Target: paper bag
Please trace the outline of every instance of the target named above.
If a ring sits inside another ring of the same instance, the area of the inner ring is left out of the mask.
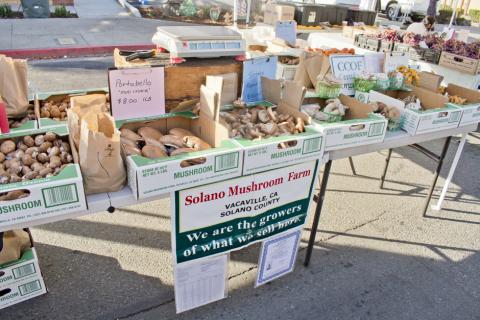
[[[27,112],[29,106],[28,95],[27,68],[27,64],[26,60],[13,59],[4,55],[0,55],[0,94],[6,106],[7,116],[12,117],[19,116]]]
[[[69,130],[71,136],[77,149],[79,148],[80,132],[80,123],[83,116],[90,112],[92,112],[96,114],[107,111],[106,104],[106,98],[105,94],[90,94],[92,95],[74,96],[70,98],[70,103],[71,107],[67,111],[67,118]]]
[[[0,233],[0,265],[9,262],[17,260],[21,257],[22,253],[27,249],[31,247],[30,237],[27,231],[21,230],[13,230]]]
[[[82,117],[80,131],[79,158],[79,162],[84,181],[86,194],[109,192],[117,191],[123,188],[126,178],[126,172],[121,155],[120,148],[120,132],[116,129],[113,117],[104,112],[98,113],[90,112]]]

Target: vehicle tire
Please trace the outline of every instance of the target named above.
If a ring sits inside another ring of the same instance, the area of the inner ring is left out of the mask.
[[[386,17],[387,15],[388,20],[394,20],[395,18],[395,11],[396,11],[398,6],[397,2],[390,2],[387,6],[385,11]],[[401,10],[399,10],[397,17],[401,16]]]

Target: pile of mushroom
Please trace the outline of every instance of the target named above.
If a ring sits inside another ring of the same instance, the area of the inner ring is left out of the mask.
[[[145,126],[146,127],[141,127],[135,132],[129,129],[123,128],[121,130],[121,142],[124,150],[127,155],[140,155],[152,159],[178,155],[180,154],[204,150],[212,148],[209,144],[198,137],[188,130],[181,128],[174,128],[169,130],[168,134],[164,135],[158,130],[154,128]],[[195,162],[195,159],[192,159],[191,161]]]
[[[323,121],[334,122],[334,120],[338,118],[337,116],[341,116],[342,119],[345,115],[346,111],[349,107],[342,104],[339,99],[335,98],[326,100],[326,105],[323,110],[320,111],[320,105],[308,105],[302,106],[302,111],[314,119],[319,121]]]
[[[25,136],[15,141],[12,139],[2,140],[0,146],[0,184],[14,183],[23,181],[49,177],[57,174],[68,164],[73,162],[73,158],[70,152],[71,151],[69,143],[64,141],[51,131],[46,133],[33,136]]]
[[[220,112],[220,116],[228,128],[230,138],[243,138],[251,140],[257,140],[277,136],[297,134],[305,131],[305,124],[303,119],[294,117],[286,114],[280,114],[271,107],[258,106],[247,108],[238,104],[230,111],[224,111]]]

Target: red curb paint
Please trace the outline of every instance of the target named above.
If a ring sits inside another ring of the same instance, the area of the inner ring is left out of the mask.
[[[0,53],[13,58],[54,58],[67,56],[68,57],[76,57],[96,55],[107,54],[113,54],[113,49],[118,48],[125,50],[146,50],[155,49],[155,45],[151,44],[129,44],[127,45],[94,46],[71,47],[59,48],[22,49],[4,50],[0,50]]]

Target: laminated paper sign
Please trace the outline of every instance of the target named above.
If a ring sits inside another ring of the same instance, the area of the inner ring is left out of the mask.
[[[365,60],[363,55],[331,55],[329,59],[333,75],[339,78],[343,81],[343,87],[341,93],[347,95],[355,95],[354,80],[355,76],[359,75],[365,72]]]
[[[176,263],[181,263],[242,248],[255,242],[269,238],[290,229],[303,226],[307,216],[318,165],[318,161],[311,161],[287,167],[184,190],[175,192],[172,203],[174,215],[173,223],[175,232],[172,244]]]
[[[242,100],[248,103],[258,102],[264,100],[261,83],[261,77],[265,77],[271,79],[275,79],[277,63],[277,57],[273,56],[265,57],[251,59],[244,61],[243,65]]]
[[[150,67],[148,68],[111,69],[108,74],[111,105],[112,114],[115,120],[121,120],[153,116],[157,116],[165,113],[164,67]]]

